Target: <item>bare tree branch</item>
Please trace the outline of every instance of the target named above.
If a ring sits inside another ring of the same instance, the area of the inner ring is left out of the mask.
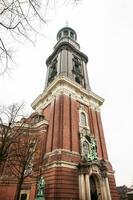
[[[1,0],[0,3],[0,25],[1,29],[0,48],[0,75],[6,72],[9,67],[9,61],[12,61],[12,58],[11,51],[9,51],[9,47],[6,44],[5,33],[7,33],[8,32],[11,37],[17,41],[21,41],[22,38],[26,38],[25,39],[30,41],[30,42],[34,43],[34,39],[36,34],[40,34],[39,28],[38,24],[46,24],[47,22],[46,17],[47,11],[50,7],[50,5],[55,5],[56,0],[45,0],[45,4],[43,0]],[[80,0],[69,0],[69,1],[70,3],[75,2],[75,3],[79,1]],[[64,0],[64,2],[67,2],[68,0]],[[44,4],[44,8],[42,8],[43,6]],[[43,12],[40,11],[43,10]],[[3,33],[3,38],[2,36]]]
[[[10,106],[7,108],[4,107],[0,109],[0,165],[7,159],[10,147],[11,147],[11,145],[16,143],[16,139],[24,132],[23,128],[24,124],[24,122],[23,120],[20,124],[19,122],[19,126],[16,126],[16,123],[19,118],[22,117],[22,110],[23,105],[19,106],[20,105],[16,105],[18,104]]]
[[[31,135],[27,132],[26,134],[21,137],[18,138],[16,143],[12,146],[13,150],[12,149],[11,154],[7,162],[7,167],[11,167],[10,168],[14,176],[17,178],[18,182],[16,198],[15,198],[16,200],[19,199],[20,195],[21,188],[23,183],[27,177],[35,177],[34,174],[34,165],[36,165],[36,162],[39,166],[39,160],[37,159],[36,158],[37,144],[38,143],[37,138],[34,137],[36,136]]]

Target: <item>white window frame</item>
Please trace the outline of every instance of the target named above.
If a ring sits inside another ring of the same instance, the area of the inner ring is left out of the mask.
[[[20,195],[20,196],[19,200],[21,200],[21,195],[23,194],[27,194],[27,199],[25,200],[29,200],[30,192],[30,190],[21,190]]]
[[[82,109],[80,109],[79,112],[79,126],[89,129],[88,118],[88,116],[86,112]],[[83,125],[81,122],[81,113],[84,113],[86,120],[86,125]]]

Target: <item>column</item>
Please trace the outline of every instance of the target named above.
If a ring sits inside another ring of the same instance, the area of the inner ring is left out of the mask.
[[[57,57],[57,75],[61,74],[60,73],[60,68],[61,56],[61,52],[60,52]]]
[[[53,141],[52,150],[57,149],[58,149],[59,140],[60,138],[59,137],[59,133],[60,129],[59,131],[60,127],[60,96],[58,96],[56,97],[55,106],[54,120],[53,124],[54,122],[53,135]]]
[[[64,95],[63,98],[64,102],[63,100],[63,149],[71,150],[70,148],[71,144],[70,146],[71,137],[70,134],[71,136],[70,129],[70,108],[69,97]]]
[[[100,112],[96,111],[97,122],[99,131],[99,135],[101,143],[102,153],[104,155],[102,155],[105,160],[108,160],[108,158],[106,146],[104,135],[102,124]]]
[[[49,65],[47,68],[46,80],[45,78],[46,82],[45,80],[45,88],[43,89],[47,88],[48,81],[49,71]]]
[[[47,135],[48,133],[47,138],[46,149],[46,153],[53,151],[52,150],[53,136],[54,122],[55,108],[55,98],[53,102],[51,102],[50,109],[50,114],[49,127],[48,132]]]
[[[89,176],[87,173],[85,176],[86,190],[86,199],[89,200],[91,199],[90,189],[90,185]]]
[[[62,58],[61,62],[62,68],[62,73],[63,75],[67,76],[67,51],[68,50],[64,49],[62,51]]]
[[[86,200],[85,189],[85,183],[84,174],[80,174],[79,177],[79,200]]]
[[[82,63],[84,72],[84,76],[86,88],[88,90],[90,90],[90,88],[88,76],[87,66],[83,60]]]
[[[78,124],[78,117],[77,102],[73,99],[71,97],[71,129],[72,145],[72,151],[78,152],[79,154],[79,142],[78,127],[79,129]]]
[[[107,200],[111,200],[110,188],[109,187],[108,177],[106,177],[105,180],[106,192],[107,196]]]
[[[101,192],[102,198],[103,200],[105,199],[109,200],[107,198],[106,189],[105,178],[102,178],[101,183]]]
[[[73,78],[72,69],[73,71],[73,60],[72,62],[73,57],[71,52],[69,50],[68,52],[68,77]]]

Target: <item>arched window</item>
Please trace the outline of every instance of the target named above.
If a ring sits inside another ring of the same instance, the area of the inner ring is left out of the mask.
[[[48,83],[51,83],[54,79],[57,74],[57,60],[55,59],[52,63],[50,67],[49,65],[49,72],[48,79]]]
[[[74,34],[71,30],[70,35],[70,36],[73,40],[74,38]]]
[[[65,37],[68,36],[68,31],[66,30],[64,30],[63,34]]]
[[[85,113],[81,112],[81,125],[86,126],[87,125],[86,118],[86,117]]]
[[[86,158],[87,158],[89,151],[89,143],[86,141],[84,141],[83,144],[83,153],[85,157]]]
[[[74,66],[76,74],[77,73],[81,73],[81,67],[79,63],[75,62],[75,66]]]

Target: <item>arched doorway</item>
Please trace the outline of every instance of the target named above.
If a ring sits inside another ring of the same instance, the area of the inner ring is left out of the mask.
[[[90,179],[90,190],[91,200],[99,200],[99,197],[101,193],[100,192],[100,185],[98,177],[95,175],[91,175],[89,179]]]

